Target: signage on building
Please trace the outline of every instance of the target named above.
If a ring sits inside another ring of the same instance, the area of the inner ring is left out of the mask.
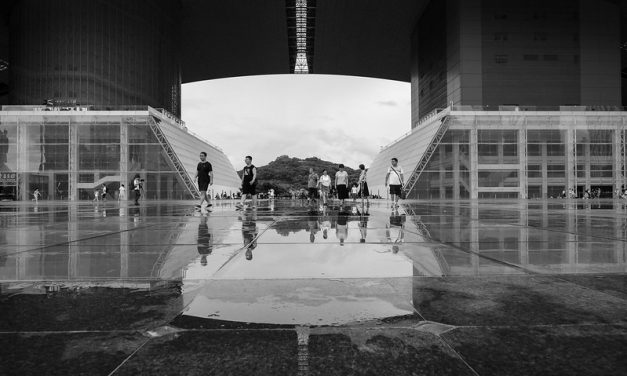
[[[17,186],[17,173],[13,172],[1,172],[0,175],[0,185],[5,186]]]

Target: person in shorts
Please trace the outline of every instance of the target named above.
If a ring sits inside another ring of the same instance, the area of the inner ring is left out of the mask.
[[[256,209],[257,203],[256,185],[257,181],[257,172],[256,168],[252,163],[252,156],[246,156],[245,161],[246,165],[243,170],[242,181],[242,191],[241,202],[235,206],[238,209],[243,209],[247,195],[251,195],[252,201],[252,209]]]
[[[402,186],[404,185],[404,172],[402,168],[398,164],[398,158],[391,158],[391,165],[388,169],[385,179],[385,184],[386,188],[389,184],[390,194],[393,202],[392,205],[393,208],[398,208],[398,202],[400,198]]]
[[[200,203],[195,208],[201,209],[204,202],[206,202],[207,206],[211,206],[210,202],[207,196],[207,191],[209,186],[213,185],[213,175],[212,166],[210,162],[206,161],[207,152],[201,152],[199,156],[200,161],[197,166],[197,173],[194,180],[197,180],[200,193]]]
[[[315,203],[317,198],[318,198],[318,182],[319,178],[317,174],[315,173],[313,168],[309,168],[308,185],[308,195],[307,199],[309,204],[314,203]]]
[[[324,207],[325,206],[326,206],[330,191],[331,185],[331,179],[329,175],[328,174],[326,169],[324,169],[323,171],[322,169],[322,174],[319,179],[318,186],[319,189],[322,197]]]
[[[344,169],[344,165],[339,163],[339,171],[336,172],[335,179],[335,185],[337,192],[341,205],[344,205],[344,200],[348,199],[348,173]]]
[[[361,170],[358,182],[359,186],[359,194],[362,200],[362,206],[364,198],[366,199],[366,203],[369,207],[369,197],[370,195],[367,182],[367,172],[368,170],[366,169],[364,164],[360,164],[359,169]]]

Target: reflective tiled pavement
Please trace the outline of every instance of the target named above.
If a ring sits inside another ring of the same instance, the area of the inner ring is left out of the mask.
[[[627,207],[623,201],[548,201],[450,202],[407,202],[394,212],[386,201],[374,201],[370,207],[353,204],[319,209],[297,201],[262,202],[257,210],[236,211],[233,202],[218,201],[211,212],[195,212],[189,202],[145,202],[139,207],[116,204],[0,203],[0,375],[140,375],[533,375],[613,375],[627,372],[627,323]]]

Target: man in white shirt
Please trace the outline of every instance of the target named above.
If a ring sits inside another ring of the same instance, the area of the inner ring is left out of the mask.
[[[404,172],[402,167],[398,166],[398,158],[391,158],[391,165],[388,169],[385,179],[385,184],[386,188],[389,184],[391,197],[393,202],[392,207],[398,208],[398,200],[400,199],[402,186],[404,185]]]

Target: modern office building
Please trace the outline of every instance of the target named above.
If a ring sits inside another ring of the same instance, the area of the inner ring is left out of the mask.
[[[231,163],[221,150],[189,132],[182,121],[165,111],[145,106],[130,107],[104,111],[93,107],[3,106],[0,116],[1,145],[0,156],[0,183],[3,196],[26,200],[30,199],[35,189],[39,189],[44,199],[67,200],[94,199],[94,191],[105,185],[113,198],[122,183],[126,185],[128,199],[133,197],[131,185],[135,174],[144,180],[144,197],[148,199],[187,199],[199,197],[198,189],[194,182],[199,152],[206,151],[214,169],[214,183],[210,191],[211,195],[238,193],[240,181]]]
[[[409,133],[389,146],[383,148],[371,165],[368,176],[370,189],[381,196],[386,196],[385,177],[391,158],[396,157],[405,172],[406,189],[409,198],[426,199],[513,198],[555,198],[572,188],[580,198],[586,189],[601,191],[602,197],[614,198],[616,190],[627,189],[627,112],[606,110],[594,107],[567,107],[539,110],[532,108],[503,108],[499,112],[471,106],[452,106],[426,118]]]

